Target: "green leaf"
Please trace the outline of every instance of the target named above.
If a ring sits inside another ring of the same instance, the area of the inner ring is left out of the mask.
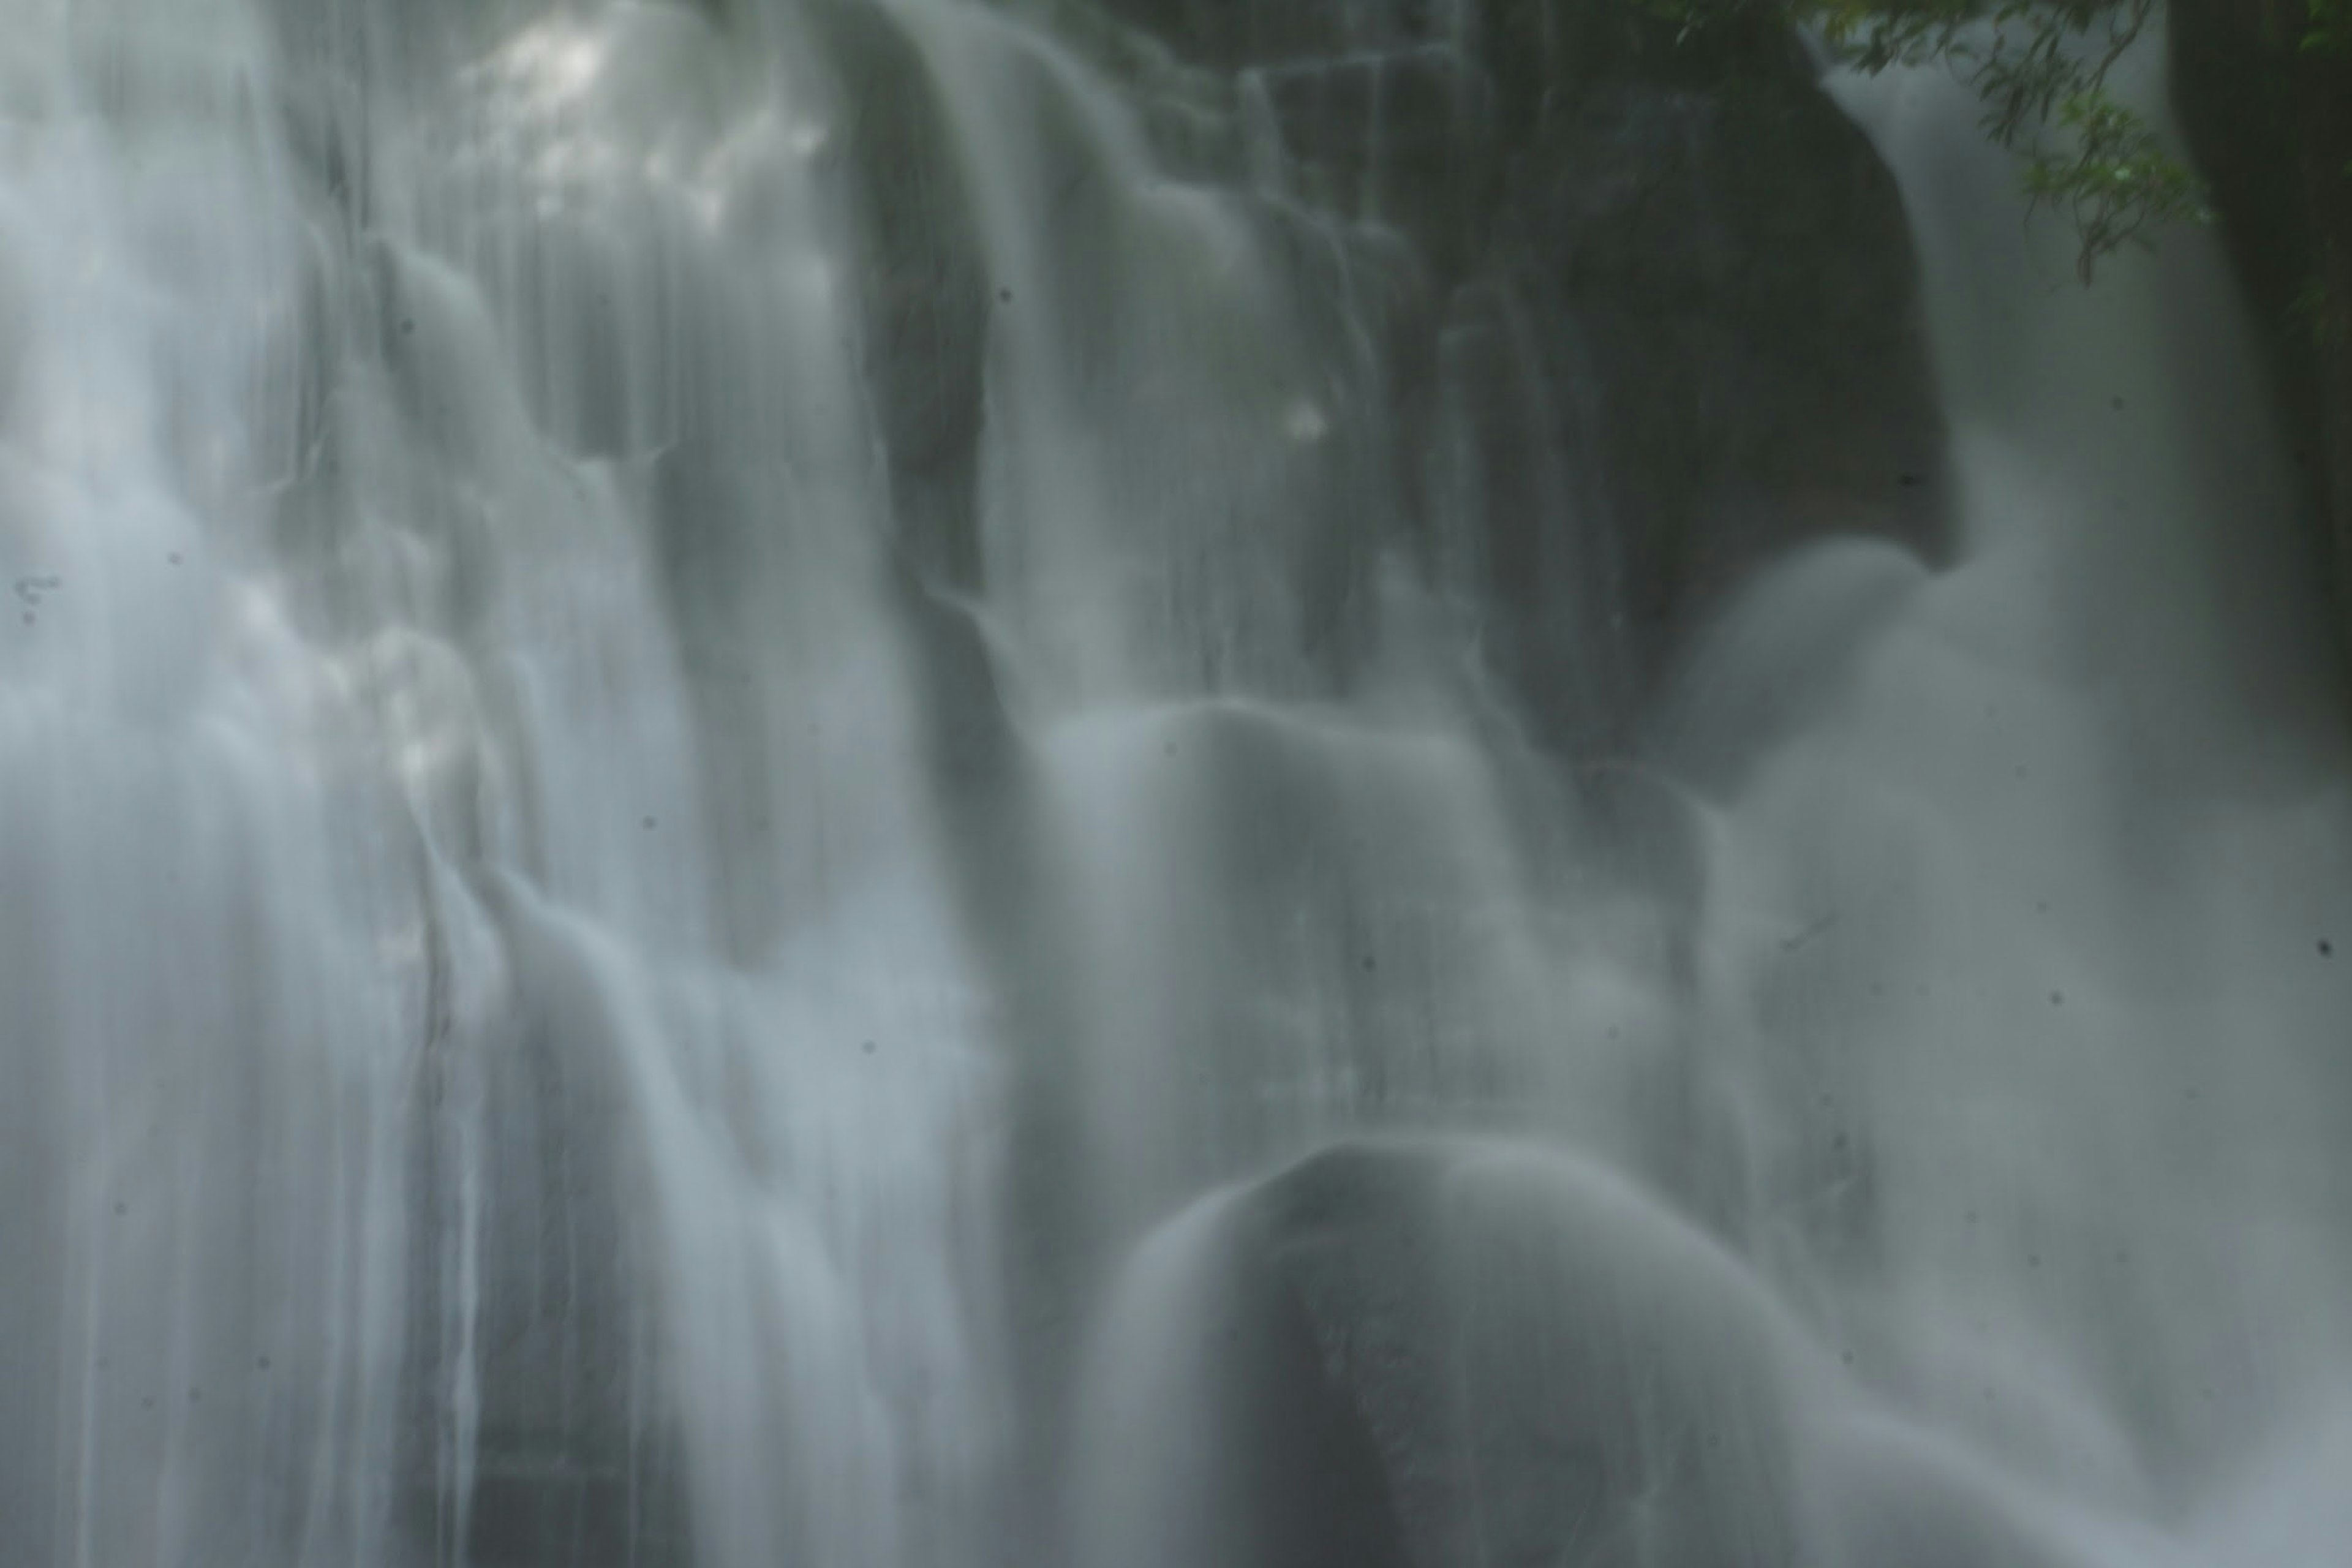
[[[1650,13],[1675,21],[1684,39],[1738,15],[1776,14],[1790,26],[1811,27],[1850,68],[1873,75],[1895,66],[1943,65],[1960,75],[1979,97],[1986,136],[2019,157],[2030,210],[2047,205],[2066,213],[2081,237],[2077,273],[2089,284],[2099,262],[2126,246],[2148,247],[2155,230],[2170,224],[2211,222],[2203,186],[2147,124],[2105,93],[2106,77],[2153,21],[2156,0],[1639,0]],[[2305,0],[2313,27],[2305,43],[2338,26],[2352,40],[2352,0]]]

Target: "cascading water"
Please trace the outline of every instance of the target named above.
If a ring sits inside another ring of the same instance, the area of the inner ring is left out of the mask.
[[[1948,570],[1887,542],[1817,542],[1758,577],[1645,705],[1621,596],[1635,518],[1550,430],[1605,426],[1609,321],[1550,345],[1494,279],[1435,300],[1462,195],[1411,161],[1417,135],[1478,144],[1510,110],[1474,63],[1502,11],[1370,3],[1233,24],[1327,45],[1218,78],[1075,3],[6,0],[0,80],[0,569],[16,591],[0,675],[0,1565],[1276,1568],[1332,1564],[2310,1565],[2352,1540],[2352,1070],[2337,1059],[2352,969],[2352,793],[2320,610],[2299,598],[2292,490],[2219,258],[2185,234],[2080,291],[1950,84],[1899,75],[1835,88],[1898,178],[1918,250],[1960,527]]]

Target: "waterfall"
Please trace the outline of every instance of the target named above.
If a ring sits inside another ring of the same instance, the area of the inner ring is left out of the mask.
[[[2185,232],[2077,287],[2067,232],[2021,205],[1958,85],[1901,70],[1710,107],[1684,64],[1617,98],[1570,6],[1016,0],[0,0],[0,1568],[1163,1568],[2320,1566],[2341,1553],[2352,1412],[2352,755],[2267,385],[2217,244]],[[1772,390],[1782,345],[1705,336],[1754,233],[1880,246],[1917,298],[1831,299],[1837,366]],[[1771,135],[1836,163],[1823,230],[1731,186],[1645,195],[1610,161]],[[1896,395],[1908,354],[1928,369],[1940,456]],[[1554,269],[1640,307],[1547,306]],[[1577,156],[1529,163],[1533,124]]]

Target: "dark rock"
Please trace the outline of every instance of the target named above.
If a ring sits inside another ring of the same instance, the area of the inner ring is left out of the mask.
[[[1141,1260],[1107,1344],[1129,1358],[1102,1409],[1095,1456],[1120,1518],[1097,1517],[1082,1552],[1083,1567],[1158,1568],[1181,1563],[1433,1568],[1462,1562],[1617,1563],[1687,1568],[1793,1562],[1792,1421],[1781,1379],[1786,1347],[1775,1312],[1738,1265],[1660,1206],[1606,1172],[1553,1154],[1467,1142],[1339,1145],[1187,1216]],[[1161,1418],[1130,1427],[1118,1412],[1149,1407]]]
[[[1483,237],[1501,167],[1495,139],[1495,102],[1486,73],[1449,47],[1424,46],[1281,63],[1254,69],[1246,88],[1264,104],[1290,179],[1316,194],[1323,206],[1359,221],[1386,226],[1409,237],[1440,276],[1457,276],[1470,264]]]
[[[1944,541],[1943,425],[1927,362],[1913,252],[1895,184],[1863,135],[1823,94],[1792,34],[1763,24],[1725,26],[1694,40],[1631,3],[1531,0],[1470,10],[1437,4],[1241,5],[1214,0],[1111,0],[1107,7],[1199,70],[1228,77],[1227,111],[1270,148],[1245,162],[1291,198],[1338,221],[1341,252],[1382,230],[1406,241],[1435,304],[1418,312],[1413,343],[1382,342],[1383,395],[1403,433],[1381,457],[1431,557],[1459,556],[1486,618],[1484,646],[1549,744],[1574,752],[1610,750],[1684,639],[1760,565],[1810,538],[1847,531],[1888,536],[1933,557]],[[1169,79],[1119,66],[1148,100]]]
[[[1678,644],[1756,569],[1807,538],[1843,531],[1879,532],[1932,550],[1939,527],[1934,486],[1886,487],[1885,474],[1930,475],[1941,468],[1942,430],[1925,353],[1910,247],[1893,181],[1857,131],[1805,79],[1761,62],[1705,88],[1658,77],[1593,83],[1572,110],[1559,110],[1506,191],[1497,265],[1517,289],[1553,384],[1591,388],[1590,404],[1564,411],[1563,440],[1601,513],[1582,525],[1604,530],[1636,683],[1645,689]],[[1492,521],[1499,531],[1525,524],[1507,515]]]
[[[809,13],[824,39],[844,118],[838,129],[857,215],[862,253],[865,374],[887,451],[898,529],[915,564],[941,583],[966,591],[977,585],[980,569],[974,494],[991,289],[961,171],[962,166],[924,60],[887,9],[868,5],[820,0]]]
[[[2179,0],[2168,10],[2172,100],[2193,160],[2207,182],[2231,257],[2248,295],[2318,527],[2311,553],[2331,564],[2339,637],[2352,649],[2352,50],[2302,50],[2302,7],[2257,5],[2242,0]]]
[[[546,1026],[555,1015],[541,1013],[516,1039],[437,1043],[428,1052],[433,1112],[418,1121],[410,1169],[415,1212],[434,1217],[411,1245],[410,1342],[403,1374],[401,1527],[431,1558],[501,1568],[562,1563],[577,1568],[667,1567],[690,1562],[681,1450],[663,1411],[642,1252],[629,1223],[636,1162],[612,1157],[635,1136],[610,1066]],[[470,1376],[476,1408],[470,1495],[458,1498],[458,1380]],[[479,1298],[468,1322],[459,1310],[467,1206],[475,1212],[473,1281]]]

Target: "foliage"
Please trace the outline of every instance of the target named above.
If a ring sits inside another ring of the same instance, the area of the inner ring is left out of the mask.
[[[2304,52],[2316,54],[2352,55],[2352,0],[2305,0],[2305,26],[2298,45]]]
[[[2106,91],[2108,75],[2153,20],[2157,0],[1641,0],[1645,9],[1676,23],[1685,37],[1736,16],[1769,16],[1811,28],[1852,68],[1872,74],[1896,66],[1944,65],[1968,82],[1983,105],[1982,125],[1990,139],[2021,160],[2023,186],[2034,207],[2060,209],[2074,222],[2079,237],[2078,273],[2087,284],[2100,261],[2128,245],[2147,247],[2156,230],[2169,223],[2210,221],[2201,184],[2146,121]],[[2352,0],[2306,0],[2315,20],[2323,10],[2339,24],[2352,16]]]
[[[2057,120],[2071,133],[2056,145],[2038,142],[2027,153],[2023,184],[2035,207],[2049,205],[2068,214],[2081,240],[2076,268],[2084,284],[2092,281],[2097,259],[2129,243],[2147,245],[2147,230],[2173,221],[2210,222],[2200,183],[2192,172],[2167,151],[2145,121],[2099,91],[2071,96],[2059,108]]]

